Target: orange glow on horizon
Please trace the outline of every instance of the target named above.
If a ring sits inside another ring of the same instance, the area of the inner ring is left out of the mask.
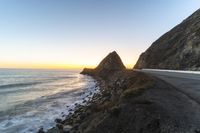
[[[36,69],[80,69],[80,70],[84,68],[94,68],[99,64],[95,65],[89,65],[73,64],[43,64],[39,63],[41,64],[27,63],[28,64],[22,63],[1,63],[0,68],[17,68],[21,69],[19,68]],[[129,69],[133,68],[133,65],[132,64],[128,64],[125,66]]]
[[[80,70],[84,68],[94,68],[99,64],[102,59],[106,57],[110,50],[104,52],[98,53],[98,52],[94,50],[93,53],[88,54],[86,53],[81,53],[81,51],[78,51],[77,54],[73,53],[69,54],[71,52],[67,52],[67,54],[61,54],[57,53],[51,54],[46,53],[41,55],[37,54],[37,55],[33,54],[29,54],[25,53],[22,57],[22,55],[18,57],[14,56],[1,56],[0,59],[0,68],[19,68],[38,69],[80,69]],[[120,55],[123,62],[128,69],[132,69],[137,59],[137,56],[130,54],[125,53],[127,52],[123,52],[121,53],[117,53]],[[19,55],[16,52],[15,55]],[[49,55],[48,56],[44,56],[44,55]],[[95,55],[96,56],[91,56],[91,55]],[[7,54],[10,55],[12,54]]]

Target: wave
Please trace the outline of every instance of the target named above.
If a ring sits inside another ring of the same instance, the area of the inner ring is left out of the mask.
[[[42,81],[38,82],[40,81],[32,82],[22,83],[18,83],[10,84],[0,85],[0,89],[4,89],[13,88],[25,87],[39,84],[50,82],[61,79],[72,78],[77,78],[74,76],[69,76],[71,77],[67,76],[63,76],[65,77],[60,77],[52,78],[45,80],[44,80],[41,82]]]
[[[14,88],[19,87],[24,87],[32,85],[40,84],[43,82],[30,82],[28,83],[20,83],[10,84],[2,85],[1,84],[0,89],[5,89],[12,88],[16,87]]]
[[[69,110],[74,110],[76,104],[84,105],[86,103],[82,101],[88,100],[90,100],[86,98],[90,95],[91,91],[92,93],[91,97],[97,90],[95,89],[96,83],[92,78],[84,76],[84,78],[79,79],[77,76],[73,78],[78,78],[78,81],[82,83],[81,85],[73,86],[69,85],[71,89],[65,89],[65,91],[59,91],[56,93],[51,93],[47,95],[45,94],[41,96],[37,97],[33,99],[29,99],[13,105],[10,107],[4,110],[0,111],[0,132],[8,133],[15,132],[17,128],[18,133],[19,132],[24,132],[28,133],[37,132],[36,130],[43,126],[44,130],[46,130],[50,128],[51,127],[55,126],[54,120],[57,118],[64,118],[69,112]],[[71,84],[72,81],[68,82],[69,81],[64,79],[66,78],[71,78],[64,76],[66,77],[51,78],[53,77],[46,79],[48,80],[43,80],[36,82],[37,81],[30,83],[30,82],[25,84],[21,82],[24,86],[29,85],[32,85],[33,83],[38,84],[46,82],[54,82],[54,80],[62,78],[63,80],[58,84],[59,86],[61,82],[66,82],[66,84]],[[58,85],[56,81],[55,84],[50,84],[51,86],[54,85],[52,86]],[[42,89],[40,85],[36,87],[33,88],[35,88]],[[18,87],[16,90],[21,92],[21,89],[19,91]],[[27,90],[25,87],[22,90]],[[25,93],[26,96],[30,94]],[[74,82],[73,85],[78,83]],[[48,85],[46,89],[49,89]],[[17,86],[15,85],[10,85],[13,86]],[[45,91],[47,90],[42,90],[43,91],[47,92]],[[74,80],[77,81],[77,79]],[[32,90],[35,91],[35,89]],[[15,92],[14,95],[16,95]]]

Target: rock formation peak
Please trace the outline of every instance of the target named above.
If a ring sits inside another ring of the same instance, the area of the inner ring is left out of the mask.
[[[122,70],[126,68],[125,67],[124,64],[123,64],[121,59],[117,53],[118,52],[114,51],[110,53],[100,62],[100,63],[95,69],[97,70],[95,71],[110,70],[114,71],[118,70]]]
[[[99,65],[94,69],[89,69],[85,68],[81,73],[82,74],[94,75],[104,78],[108,76],[117,71],[121,71],[126,69],[120,57],[117,53],[118,52],[114,51],[110,53],[99,63]]]

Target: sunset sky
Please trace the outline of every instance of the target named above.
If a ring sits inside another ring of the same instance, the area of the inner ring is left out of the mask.
[[[114,50],[118,52],[126,66],[133,67],[139,56],[144,51],[157,39],[163,34],[178,24],[200,7],[200,0],[0,0],[0,68],[72,68],[93,67],[97,65],[101,59]]]

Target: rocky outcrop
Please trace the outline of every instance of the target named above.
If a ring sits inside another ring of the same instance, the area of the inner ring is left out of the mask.
[[[152,44],[146,51],[146,52],[142,53],[134,68],[140,69],[142,68],[163,69],[168,69],[189,70],[200,70],[200,9],[193,14],[181,23],[171,30],[165,34]]]
[[[95,69],[91,69],[85,68],[81,73],[81,74],[85,74],[95,76],[101,77],[101,78],[105,79],[109,76],[118,71],[122,71],[126,69],[121,59],[118,54],[114,51],[110,53],[100,62],[100,63]]]

